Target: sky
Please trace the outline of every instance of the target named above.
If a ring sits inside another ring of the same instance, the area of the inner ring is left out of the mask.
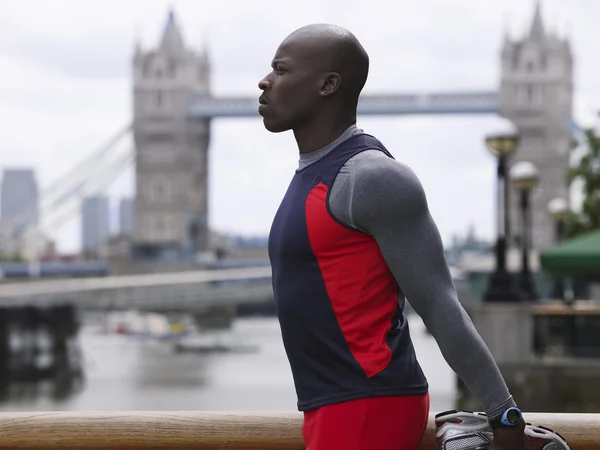
[[[527,32],[535,6],[532,0],[396,0],[265,1],[261,0],[139,0],[91,2],[72,0],[0,0],[0,167],[35,167],[42,192],[131,121],[131,60],[136,38],[147,49],[157,45],[170,7],[174,9],[188,45],[199,50],[208,46],[212,68],[212,94],[259,96],[258,82],[270,69],[270,61],[279,43],[292,31],[309,23],[326,22],[345,26],[357,36],[370,55],[370,76],[363,93],[497,90],[499,79],[499,53],[505,32],[515,37]],[[446,243],[454,233],[464,234],[472,224],[483,239],[494,235],[495,161],[484,145],[484,136],[498,128],[501,119],[494,116],[400,116],[396,117],[359,117],[358,126],[379,138],[394,156],[415,170],[427,193],[430,209]],[[299,159],[292,133],[270,134],[258,118],[213,120],[210,154],[210,227],[225,232],[265,235]],[[600,61],[598,57],[600,2],[593,0],[543,0],[542,7],[546,27],[570,38],[575,60],[575,119],[582,125],[591,125],[600,106]],[[76,200],[64,219],[50,230],[62,252],[76,251],[80,244],[80,220]],[[120,197],[133,195],[133,169],[128,169],[108,190],[114,206]],[[123,152],[132,144],[126,140]]]

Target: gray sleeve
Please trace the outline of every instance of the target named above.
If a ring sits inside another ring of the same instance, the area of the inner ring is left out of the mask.
[[[336,178],[329,199],[331,212],[343,223],[373,236],[404,294],[435,339],[447,363],[473,393],[481,404],[490,419],[497,417],[506,407],[515,405],[504,380],[491,354],[460,303],[446,261],[442,241],[436,225],[430,214],[425,193],[420,181],[410,168],[379,151],[374,150],[360,153],[347,162]]]

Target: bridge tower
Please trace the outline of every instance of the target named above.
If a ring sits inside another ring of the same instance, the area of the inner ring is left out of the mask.
[[[186,47],[182,33],[172,10],[168,17],[157,49],[145,51],[137,42],[132,62],[133,90],[133,132],[136,155],[135,172],[136,193],[134,211],[134,229],[132,237],[132,257],[139,260],[161,260],[182,261],[208,248],[208,156],[210,129],[208,120],[189,119],[187,113],[190,104],[196,95],[209,93],[209,74],[210,68],[206,48],[198,53]]]
[[[528,35],[515,41],[506,35],[501,54],[500,114],[515,124],[521,136],[519,148],[511,158],[510,166],[524,159],[535,164],[539,171],[540,181],[531,198],[533,231],[532,243],[535,250],[541,250],[554,244],[554,227],[547,211],[548,202],[559,195],[568,200],[568,188],[566,176],[569,165],[569,150],[572,139],[565,122],[572,119],[573,87],[573,58],[568,40],[546,29],[543,22],[541,8],[538,1]],[[512,238],[520,236],[522,232],[518,198],[511,188],[511,226],[510,233]]]

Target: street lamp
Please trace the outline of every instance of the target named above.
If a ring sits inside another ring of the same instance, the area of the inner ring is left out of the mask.
[[[562,241],[564,235],[565,229],[566,219],[570,211],[569,206],[566,200],[562,197],[558,197],[551,200],[548,204],[548,211],[551,216],[555,222],[555,239],[557,243]]]
[[[484,295],[484,300],[491,302],[512,302],[520,300],[520,296],[513,286],[506,265],[506,255],[509,226],[508,198],[509,193],[506,169],[508,157],[516,150],[519,140],[518,135],[511,126],[509,130],[488,136],[485,141],[488,148],[497,159],[497,240],[495,248],[496,266],[491,276],[488,288]]]
[[[514,165],[511,170],[511,177],[513,185],[520,193],[520,205],[522,218],[521,249],[521,271],[519,281],[519,287],[525,299],[533,300],[538,298],[529,263],[529,253],[532,247],[531,236],[531,229],[532,225],[531,220],[530,195],[531,191],[538,183],[539,177],[537,168],[531,163],[527,161],[523,161]]]
[[[565,231],[566,219],[570,211],[568,203],[563,197],[556,197],[548,203],[548,211],[555,223],[555,240],[557,244],[563,240]],[[551,296],[565,301],[565,288],[561,279],[555,276],[555,281],[552,289]]]

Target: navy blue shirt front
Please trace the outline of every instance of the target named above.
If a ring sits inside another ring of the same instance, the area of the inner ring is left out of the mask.
[[[334,218],[328,207],[329,191],[341,167],[351,158],[362,151],[377,149],[392,157],[378,140],[366,134],[357,134],[348,139],[318,161],[296,172],[274,218],[269,237],[269,256],[271,261],[276,308],[285,348],[290,364],[298,399],[298,410],[305,411],[329,404],[373,396],[406,395],[424,394],[429,387],[416,358],[403,308],[402,293],[372,236],[344,225]]]

